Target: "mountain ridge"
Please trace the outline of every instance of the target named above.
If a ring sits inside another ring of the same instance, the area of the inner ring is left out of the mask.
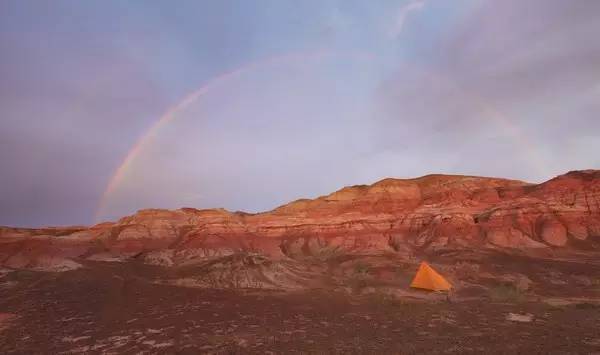
[[[569,172],[539,184],[500,178],[437,174],[431,174],[411,179],[386,178],[369,185],[349,186],[313,199],[300,199],[261,213],[232,212],[224,209],[198,209],[186,207],[175,210],[144,209],[113,222],[104,222],[89,227],[73,226],[69,227],[23,228],[0,227],[0,266],[12,268],[45,268],[63,264],[66,260],[85,259],[128,260],[134,257],[148,261],[174,265],[194,259],[201,260],[249,251],[276,260],[322,257],[324,253],[341,254],[370,254],[393,253],[404,256],[450,248],[497,248],[525,252],[558,248],[566,250],[596,249],[600,233],[600,170],[583,170]]]

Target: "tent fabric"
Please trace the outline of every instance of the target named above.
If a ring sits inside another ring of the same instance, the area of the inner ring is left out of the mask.
[[[452,285],[442,276],[437,272],[429,265],[425,262],[422,262],[410,286],[412,288],[416,288],[429,290],[436,291],[447,291],[451,289]]]

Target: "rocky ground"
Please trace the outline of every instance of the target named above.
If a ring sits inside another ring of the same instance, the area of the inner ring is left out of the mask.
[[[475,261],[472,254],[461,252],[462,257],[452,254],[436,256],[434,266],[444,271],[458,265],[450,278],[460,287],[451,297],[410,290],[406,286],[417,265],[400,264],[392,275],[396,279],[395,288],[384,282],[378,266],[389,264],[371,256],[354,260],[355,269],[343,278],[335,276],[347,261],[331,266],[328,288],[314,288],[298,290],[234,289],[176,286],[164,281],[176,279],[185,271],[133,262],[122,263],[82,261],[83,268],[64,272],[14,271],[2,274],[0,292],[0,353],[12,354],[63,353],[388,353],[592,353],[600,351],[600,265],[588,260],[545,260],[494,253]]]
[[[0,227],[0,353],[295,353],[472,353],[600,353],[600,170],[573,171],[539,184],[493,178],[454,175],[429,175],[414,179],[385,179],[371,185],[350,186],[311,200],[298,200],[264,213],[231,212],[221,209],[142,210],[118,220],[90,226],[28,228]],[[427,261],[455,287],[450,297],[408,288],[420,262]]]

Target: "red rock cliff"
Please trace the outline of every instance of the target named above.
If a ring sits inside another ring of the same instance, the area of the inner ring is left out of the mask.
[[[409,253],[414,250],[429,251],[439,248],[501,248],[527,250],[542,248],[587,249],[596,248],[600,238],[600,170],[573,171],[537,185],[511,180],[470,176],[430,175],[414,179],[385,179],[374,184],[347,187],[326,196],[295,201],[268,212],[256,214],[234,213],[220,209],[201,210],[186,208],[175,210],[143,210],[113,223],[105,223],[90,227],[29,229],[0,227],[0,265],[13,268],[72,268],[70,259],[81,258],[110,260],[138,256],[150,262],[172,265],[191,259],[227,255],[242,251],[260,253],[273,258],[293,258],[320,257],[342,253]]]

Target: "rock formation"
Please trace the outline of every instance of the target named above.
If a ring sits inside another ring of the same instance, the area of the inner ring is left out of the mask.
[[[581,250],[598,248],[600,240],[600,170],[572,171],[538,185],[505,179],[451,175],[429,175],[413,179],[385,179],[374,184],[351,186],[319,198],[297,200],[268,212],[253,214],[215,209],[201,210],[190,208],[174,210],[146,209],[117,221],[88,227],[43,228],[35,229],[0,227],[0,267],[39,269],[58,271],[79,267],[78,260],[120,261],[135,258],[149,263],[170,266],[244,253],[261,255],[271,260],[284,262],[311,259],[324,259],[343,254],[371,255],[386,253],[408,256],[416,252],[434,252],[441,249],[496,248],[527,253],[536,250]]]

